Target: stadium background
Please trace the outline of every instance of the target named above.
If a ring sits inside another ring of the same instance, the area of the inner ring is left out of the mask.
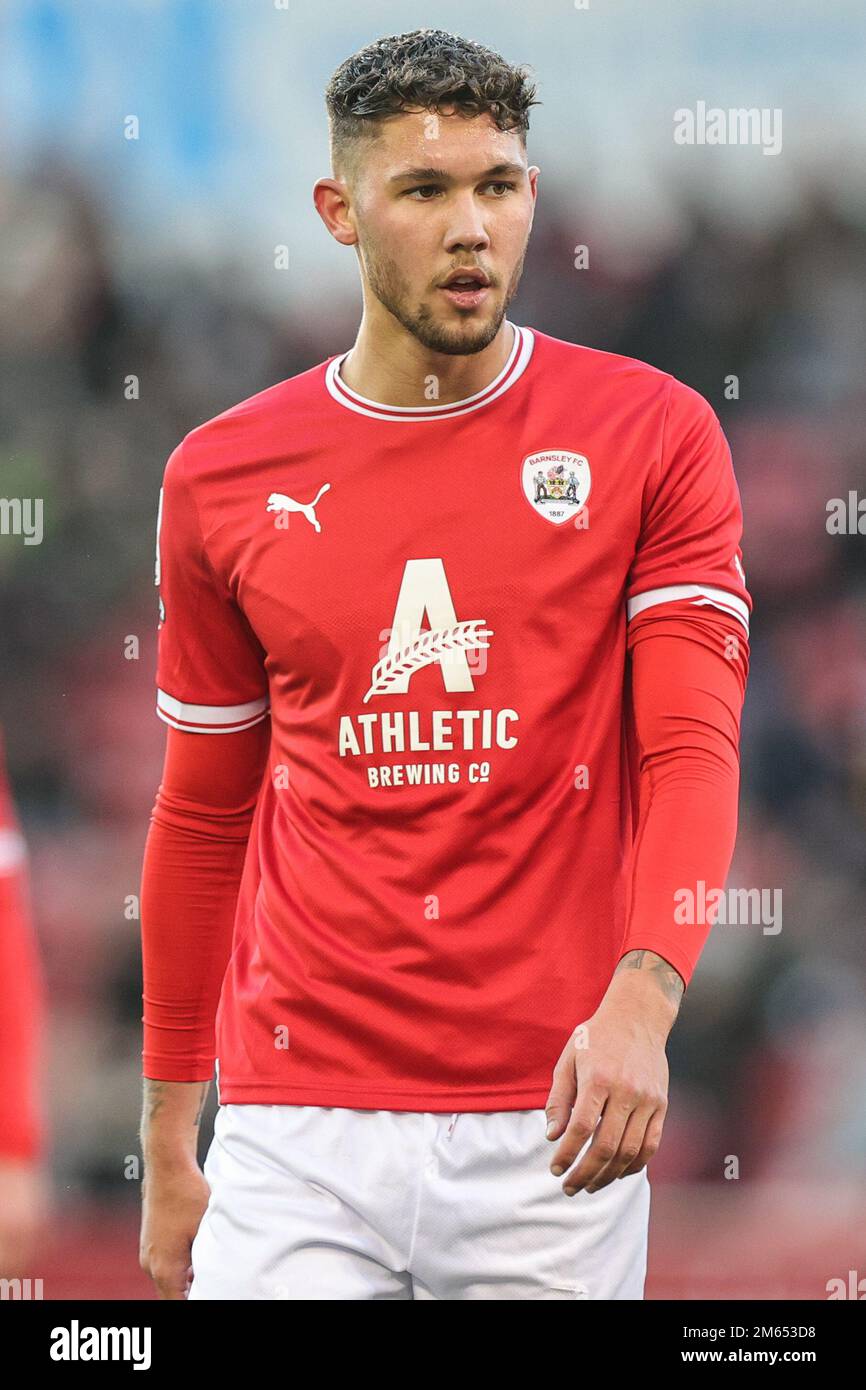
[[[547,0],[531,5],[270,0],[7,0],[0,27],[0,495],[44,497],[45,539],[38,547],[0,535],[0,710],[13,786],[30,849],[37,927],[50,998],[45,1073],[53,1211],[31,1273],[44,1277],[45,1297],[152,1297],[137,1264],[138,1154],[140,995],[138,921],[127,915],[161,766],[164,730],[154,714],[156,600],[152,581],[157,492],[166,455],[188,429],[243,397],[351,345],[361,304],[353,255],[331,241],[311,207],[312,182],[328,170],[322,87],[341,59],[376,36],[426,25],[454,29],[533,66],[543,104],[533,111],[529,159],[541,166],[540,201],[521,288],[508,314],[555,336],[647,359],[703,392],[720,415],[731,442],[746,518],[743,554],[756,608],[743,742],[741,824],[730,886],[782,891],[783,930],[721,925],[712,934],[670,1041],[671,1106],[653,1177],[648,1298],[825,1298],[828,1279],[866,1276],[866,1035],[864,927],[866,784],[866,541],[827,533],[827,500],[866,490],[863,419],[866,348],[866,106],[862,98],[866,20],[859,3],[740,3]],[[710,106],[781,109],[783,148],[676,146],[672,112],[702,100]],[[724,1179],[726,1156],[739,1157],[740,1180]],[[578,245],[589,246],[589,269],[573,268]],[[739,377],[739,400],[725,399],[729,375]],[[140,638],[139,659],[126,658],[127,637]],[[288,248],[288,269],[274,268],[279,246]]]

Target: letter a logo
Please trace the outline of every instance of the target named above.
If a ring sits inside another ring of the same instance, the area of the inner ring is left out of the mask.
[[[407,693],[412,675],[421,668],[434,663],[439,665],[447,692],[472,692],[474,688],[466,651],[490,646],[487,639],[493,632],[483,626],[484,618],[458,622],[442,558],[407,560],[395,609],[387,654],[373,668],[370,687],[364,697],[365,703],[374,695]],[[426,613],[429,629],[421,630]]]

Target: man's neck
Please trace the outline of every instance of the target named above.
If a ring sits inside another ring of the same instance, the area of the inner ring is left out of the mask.
[[[476,353],[456,355],[435,352],[425,347],[408,332],[386,340],[381,335],[377,336],[364,318],[354,345],[339,366],[340,379],[352,390],[372,401],[383,405],[412,408],[461,401],[480,392],[496,378],[505,366],[514,345],[516,331],[506,318],[488,347]]]

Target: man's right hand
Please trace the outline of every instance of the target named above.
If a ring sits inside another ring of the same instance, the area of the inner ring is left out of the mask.
[[[209,1187],[200,1168],[195,1164],[184,1163],[171,1167],[150,1167],[146,1173],[143,1186],[143,1206],[140,1245],[140,1265],[153,1280],[162,1300],[185,1300],[192,1277],[191,1246],[209,1199]]]
[[[141,1268],[153,1279],[162,1300],[185,1300],[192,1277],[191,1248],[211,1193],[197,1159],[198,1128],[210,1083],[165,1082],[145,1079],[141,1135],[145,1166],[142,1194],[143,1205],[139,1257]]]

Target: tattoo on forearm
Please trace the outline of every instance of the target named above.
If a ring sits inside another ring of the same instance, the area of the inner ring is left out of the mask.
[[[618,964],[614,973],[620,973],[627,970],[648,971],[653,973],[659,985],[670,1002],[678,1006],[682,998],[685,987],[683,979],[670,963],[654,952],[642,949],[627,953]]]
[[[142,1138],[153,1120],[158,1114],[170,1093],[170,1088],[176,1083],[168,1083],[148,1078],[143,1078],[143,1103],[141,1127],[140,1133]],[[209,1092],[210,1082],[201,1082],[198,1105],[193,1120],[193,1129],[198,1131]]]
[[[143,1118],[146,1123],[152,1120],[158,1112],[165,1098],[166,1092],[165,1083],[151,1079],[145,1078],[143,1083],[144,1097],[144,1103]]]
[[[201,1096],[194,1122],[194,1126],[197,1130],[200,1124],[208,1095],[209,1083],[203,1083]]]

